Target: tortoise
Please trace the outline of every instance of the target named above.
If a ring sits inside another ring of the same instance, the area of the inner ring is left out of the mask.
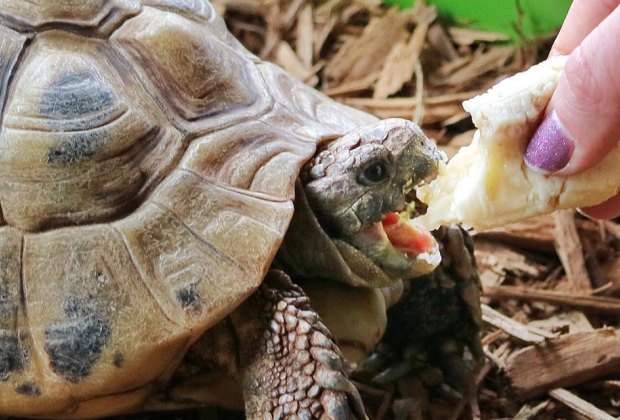
[[[415,213],[415,186],[436,172],[440,155],[416,125],[403,119],[382,120],[336,103],[248,52],[229,32],[211,4],[204,0],[1,0],[0,5],[1,106],[0,163],[0,415],[36,417],[89,418],[167,406],[214,403],[233,406],[243,399],[248,418],[298,417],[365,418],[359,395],[344,373],[342,349],[350,358],[358,358],[379,340],[385,327],[386,290],[398,289],[401,281],[431,271],[439,262],[438,248],[428,232],[409,223],[396,212]]]

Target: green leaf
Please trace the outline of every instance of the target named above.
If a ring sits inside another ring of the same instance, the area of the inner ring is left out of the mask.
[[[520,40],[522,36],[529,39],[539,36],[549,35],[560,27],[571,4],[571,0],[426,0],[430,4],[435,4],[441,17],[452,20],[460,26],[471,28],[504,33],[508,35],[514,40]],[[386,3],[396,5],[402,8],[409,8],[413,6],[415,0],[384,0]]]
[[[407,9],[413,7],[414,1],[415,0],[384,0],[384,3],[392,5],[395,5],[402,9]]]

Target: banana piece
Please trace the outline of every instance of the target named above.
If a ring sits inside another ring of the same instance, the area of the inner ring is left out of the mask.
[[[620,189],[620,150],[617,145],[598,166],[574,176],[564,177],[543,174],[530,169],[524,162],[523,153],[557,84],[566,62],[566,57],[555,57],[500,82],[484,94],[464,102],[463,106],[471,115],[477,131],[471,144],[461,149],[447,164],[442,165],[438,177],[429,184],[418,188],[417,197],[429,206],[426,214],[416,219],[431,230],[443,224],[458,223],[481,230],[566,208],[586,207],[600,203],[616,194]]]

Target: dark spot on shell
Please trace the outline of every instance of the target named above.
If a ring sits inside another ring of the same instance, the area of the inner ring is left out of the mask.
[[[72,135],[67,139],[61,142],[57,145],[49,149],[46,159],[47,163],[56,163],[69,164],[82,159],[93,156],[103,149],[105,142],[105,131],[97,130],[99,131],[77,133]]]
[[[114,356],[113,361],[114,366],[118,368],[121,368],[124,362],[124,357],[120,352],[116,352]]]
[[[41,99],[39,108],[41,115],[50,119],[67,119],[80,118],[89,114],[98,113],[111,107],[114,102],[114,94],[96,75],[89,73],[69,73],[64,75],[54,83],[47,88]]]
[[[198,293],[196,289],[196,285],[197,284],[193,283],[189,285],[176,291],[176,298],[184,310],[193,313],[199,313],[202,311],[203,303],[201,298]]]
[[[53,324],[46,328],[45,333],[46,338],[44,347],[49,356],[51,368],[56,373],[70,381],[76,383],[86,376],[90,374],[91,368],[100,357],[103,349],[111,334],[111,329],[103,314],[92,303],[92,298],[86,299],[73,296],[67,300],[65,310],[67,319]]]
[[[36,385],[32,383],[24,383],[15,388],[15,391],[20,394],[25,395],[36,397],[40,396],[41,392],[40,388]]]
[[[0,330],[0,381],[4,381],[8,379],[13,372],[20,371],[27,365],[29,357],[27,350],[21,345],[24,341],[27,335],[23,333],[20,340],[13,331]]]

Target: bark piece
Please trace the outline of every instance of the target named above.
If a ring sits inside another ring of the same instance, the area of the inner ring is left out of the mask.
[[[605,328],[588,333],[569,334],[555,339],[551,339],[543,344],[527,347],[514,353],[508,358],[506,374],[518,396],[525,398],[535,397],[551,389],[573,386],[616,372],[620,371],[620,338],[613,328]]]

